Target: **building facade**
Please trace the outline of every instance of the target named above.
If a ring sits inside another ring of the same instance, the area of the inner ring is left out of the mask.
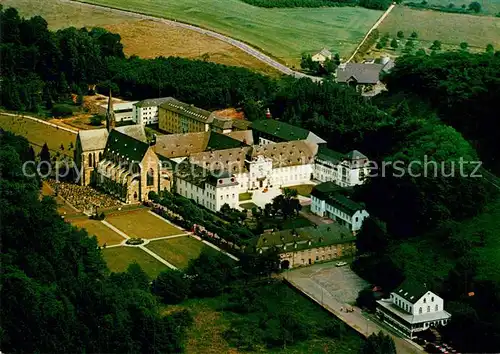
[[[265,233],[260,236],[255,247],[257,252],[262,253],[268,251],[273,251],[278,253],[280,258],[280,265],[282,269],[287,269],[310,265],[318,262],[327,261],[338,259],[343,257],[354,256],[356,252],[355,242],[355,238],[349,230],[339,225],[330,224],[328,225],[319,225],[291,230],[285,230]]]
[[[158,98],[148,99],[142,101],[136,102],[133,106],[133,110],[132,114],[133,116],[133,120],[136,124],[143,125],[157,124],[159,120],[159,106],[170,99],[173,99],[170,97],[166,97],[162,98]]]
[[[175,190],[178,194],[194,201],[198,204],[202,205],[208,209],[215,212],[219,211],[224,204],[228,204],[232,208],[237,208],[239,199],[238,183],[234,175],[227,172],[219,172],[215,173],[192,164],[187,161],[183,161],[176,166],[175,179]]]
[[[351,187],[357,185],[363,184],[369,173],[369,162],[367,157],[358,151],[354,150],[346,154],[342,154],[334,151],[323,146],[318,149],[318,153],[315,158],[315,164],[313,178],[318,181],[323,182],[333,182],[338,185],[344,187]]]
[[[154,148],[147,143],[124,134],[116,130],[112,130],[109,135],[103,155],[103,159],[100,161],[94,174],[93,181],[97,187],[106,191],[126,203],[134,203],[149,200],[148,196],[149,192],[158,192],[165,189],[170,190],[170,186],[171,177],[161,171],[161,164],[158,155],[154,152]]]
[[[214,119],[214,114],[208,111],[201,109],[189,104],[182,102],[170,97],[163,102],[159,107],[158,119],[159,127],[162,130],[170,133],[177,134],[199,132],[205,132],[210,130],[210,126]]]
[[[411,339],[415,337],[416,333],[424,331],[432,327],[438,327],[446,325],[451,318],[451,314],[444,310],[444,303],[443,299],[422,285],[409,282],[405,282],[393,292],[390,295],[389,299],[378,300],[376,311],[377,315],[381,320],[407,337]]]
[[[361,229],[363,222],[369,215],[362,204],[353,201],[350,197],[350,190],[341,188],[332,182],[327,182],[316,185],[311,192],[311,212],[320,216],[329,218],[346,227],[352,232],[355,233]]]
[[[134,116],[134,105],[137,101],[127,102],[113,103],[112,107],[115,117],[116,122],[129,121],[135,121]],[[104,115],[107,113],[107,105],[99,105],[99,114]]]

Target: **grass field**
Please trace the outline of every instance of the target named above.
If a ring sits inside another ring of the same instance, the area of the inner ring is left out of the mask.
[[[495,15],[500,13],[500,0],[477,0],[481,5],[481,11],[478,15]],[[467,0],[429,0],[428,3],[431,7],[433,5],[442,6],[446,6],[446,7],[450,4],[455,4],[454,8],[459,8],[463,5],[469,6],[469,4],[473,1]],[[405,1],[406,3],[411,1]]]
[[[223,0],[219,1],[205,0],[149,0],[146,7],[143,0],[86,0],[86,2],[140,12],[155,16],[168,18],[190,23],[222,33],[232,37],[249,43],[271,54],[289,65],[297,65],[302,52],[315,52],[324,47],[340,52],[341,56],[348,56],[354,49],[369,29],[377,20],[383,12],[356,7],[269,9],[252,6],[238,0]]]
[[[229,329],[233,320],[246,320],[252,317],[255,313],[245,314],[236,314],[232,312],[222,310],[228,303],[228,295],[214,298],[200,299],[190,299],[178,305],[169,306],[164,309],[164,314],[186,309],[193,315],[194,323],[187,333],[185,353],[208,353],[212,354],[225,353],[249,353],[230,346],[224,338],[224,332]],[[271,286],[252,287],[257,290],[263,302],[275,304],[276,308],[283,306],[289,309],[293,303],[293,310],[302,314],[304,319],[315,328],[320,324],[333,320],[325,311],[282,283],[278,283]],[[347,329],[341,338],[337,339],[315,334],[308,340],[292,345],[287,345],[284,349],[279,347],[269,348],[261,348],[259,352],[296,354],[329,353],[343,354],[358,353],[363,341],[353,330]]]
[[[132,211],[111,213],[106,216],[106,221],[110,223],[117,228],[132,238],[141,238],[148,239],[181,234],[184,232],[176,227],[149,213],[147,209],[141,209]]]
[[[92,220],[85,216],[86,217],[72,218],[69,220],[72,224],[78,227],[86,229],[90,236],[96,236],[98,241],[99,246],[103,246],[105,244],[109,246],[121,243],[125,239],[114,231],[99,221]]]
[[[500,49],[500,18],[459,14],[453,14],[427,10],[417,10],[401,6],[397,6],[381,24],[379,30],[381,34],[388,33],[394,38],[400,29],[407,35],[414,31],[418,32],[419,40],[423,42],[428,42],[424,47],[428,48],[431,42],[435,40],[440,40],[444,45],[455,46],[458,50],[460,42],[467,42],[471,48],[483,51],[487,44],[491,43],[497,50]]]
[[[145,246],[149,249],[175,266],[182,269],[187,268],[189,261],[198,257],[203,249],[211,250],[214,252],[219,252],[214,249],[191,237],[178,237],[176,238],[154,241]]]
[[[123,247],[118,247],[103,249],[102,252],[103,256],[107,263],[109,269],[113,272],[124,272],[130,264],[137,262],[142,268],[151,278],[154,278],[161,272],[168,268],[144,251],[139,248],[129,247],[121,246]]]
[[[58,151],[71,157],[73,157],[73,150],[67,150],[71,141],[75,147],[76,138],[76,134],[75,134],[59,129],[25,118],[8,116],[0,114],[0,128],[7,130],[19,135],[23,136],[28,139],[36,152],[39,152],[44,143],[47,143],[50,150],[53,151]],[[60,148],[61,142],[65,148],[62,152]]]
[[[2,5],[16,7],[23,16],[40,15],[46,19],[50,28],[57,29],[72,26],[79,28],[85,26],[90,27],[99,26],[121,35],[124,50],[127,55],[137,55],[144,58],[153,58],[159,56],[176,56],[190,58],[199,58],[206,52],[209,56],[209,61],[227,65],[246,67],[265,74],[278,75],[276,70],[233,46],[214,38],[190,30],[176,28],[160,22],[141,20],[131,16],[113,13],[107,10],[92,9],[82,4],[64,2],[57,0],[46,0],[42,2],[38,0],[0,0]]]

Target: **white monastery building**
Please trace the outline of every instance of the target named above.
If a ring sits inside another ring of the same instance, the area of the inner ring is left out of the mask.
[[[415,337],[415,333],[429,329],[431,327],[437,327],[446,325],[451,318],[451,314],[444,310],[444,303],[443,299],[425,287],[421,285],[409,282],[405,282],[390,295],[390,299],[377,300],[377,315],[381,320],[401,333],[405,336],[411,339]]]
[[[354,233],[358,232],[361,229],[363,222],[369,215],[362,204],[356,202],[350,198],[351,190],[349,189],[340,187],[332,182],[325,182],[315,186],[311,193],[311,212],[312,212],[322,217],[327,217],[350,229]]]

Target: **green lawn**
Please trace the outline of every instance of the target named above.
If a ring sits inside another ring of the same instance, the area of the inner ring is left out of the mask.
[[[119,247],[107,248],[102,250],[103,256],[107,263],[109,269],[114,272],[124,272],[130,264],[137,262],[142,268],[151,278],[155,278],[159,273],[167,268],[167,266],[158,261],[140,248],[128,247],[123,246]]]
[[[184,233],[185,232],[162,219],[155,216],[148,212],[148,209],[139,209],[130,211],[125,210],[113,212],[106,215],[106,221],[110,223],[130,237],[150,239],[155,238],[175,235]]]
[[[189,261],[198,257],[203,249],[211,250],[214,252],[218,252],[218,251],[191,237],[180,237],[169,239],[153,241],[146,246],[149,249],[175,266],[183,269],[187,268]]]
[[[315,52],[324,47],[340,52],[341,56],[346,57],[351,53],[370,28],[383,12],[357,7],[270,9],[255,7],[238,0],[222,0],[218,1],[208,0],[150,0],[146,3],[142,0],[83,0],[85,2],[118,8],[181,21],[189,23],[219,32],[248,43],[269,53],[286,63],[298,65],[302,52]]]
[[[250,210],[254,208],[258,208],[258,207],[255,203],[251,202],[247,202],[249,203],[244,203],[240,204],[240,207],[244,209],[250,209]]]
[[[397,5],[393,10],[381,24],[379,28],[381,35],[389,33],[391,37],[395,37],[398,31],[402,30],[407,37],[414,31],[416,31],[423,47],[428,48],[434,40],[440,40],[447,49],[459,49],[460,42],[467,42],[472,50],[477,50],[484,51],[487,44],[491,43],[497,50],[500,49],[500,18],[462,14],[455,14],[426,10],[419,10]]]
[[[249,192],[244,192],[246,193],[240,193],[239,196],[239,201],[242,201],[251,200],[252,198],[253,193]]]
[[[299,195],[306,197],[309,197],[314,185],[309,184],[305,184],[303,185],[298,185],[286,187],[286,188],[291,189],[295,189]]]

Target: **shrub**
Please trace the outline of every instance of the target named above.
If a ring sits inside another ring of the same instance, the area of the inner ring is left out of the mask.
[[[70,116],[73,114],[73,110],[69,105],[63,104],[56,104],[58,105],[54,105],[52,109],[52,113],[53,117],[59,118],[60,117],[65,117]]]
[[[90,118],[90,124],[94,126],[100,126],[103,119],[103,117],[99,115],[95,115]]]
[[[140,238],[131,238],[126,241],[126,244],[131,245],[139,245],[145,242],[144,241],[144,240]]]

